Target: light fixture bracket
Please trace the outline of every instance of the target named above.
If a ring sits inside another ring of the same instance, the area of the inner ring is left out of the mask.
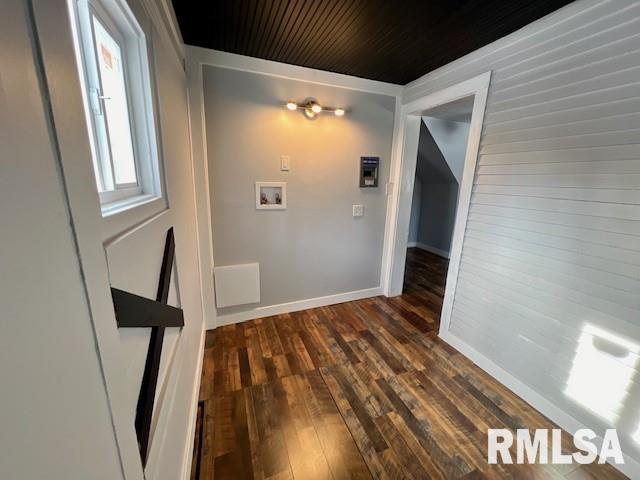
[[[318,114],[325,113],[332,113],[337,116],[342,116],[346,113],[344,108],[323,107],[313,98],[307,98],[301,103],[290,101],[286,103],[286,108],[293,111],[296,110],[301,110],[308,119],[315,119]]]

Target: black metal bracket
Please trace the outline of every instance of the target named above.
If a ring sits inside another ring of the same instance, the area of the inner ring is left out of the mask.
[[[151,424],[165,328],[170,327],[184,327],[184,318],[182,309],[167,305],[171,275],[175,254],[175,245],[172,227],[167,233],[157,293],[155,301],[115,288],[111,288],[118,328],[151,328],[151,336],[136,410],[135,427],[143,466],[146,465]]]

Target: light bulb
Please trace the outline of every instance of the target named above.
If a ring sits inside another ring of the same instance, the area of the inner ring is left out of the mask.
[[[321,112],[322,111],[322,107],[319,104],[315,103],[313,105],[312,103],[311,110],[316,114]]]
[[[345,114],[345,110],[341,108],[337,108],[334,110],[334,114],[337,116],[343,116]]]
[[[293,111],[297,109],[297,104],[295,102],[291,102],[291,101],[287,103],[286,106],[289,110]]]
[[[315,117],[316,113],[311,109],[307,107],[308,108],[305,108],[304,112],[307,117],[311,119]]]

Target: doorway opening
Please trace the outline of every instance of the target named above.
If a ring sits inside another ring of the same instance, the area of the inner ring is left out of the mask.
[[[443,297],[457,207],[459,188],[462,175],[473,106],[474,96],[468,96],[425,111],[420,117],[417,154],[410,214],[404,277],[403,294],[414,296],[418,299],[430,303],[440,303]]]
[[[425,302],[442,303],[439,330],[441,336],[447,333],[459,267],[483,120],[491,72],[487,73],[425,96],[399,107],[399,119],[394,136],[394,146],[391,168],[392,183],[399,186],[392,191],[387,222],[387,233],[382,283],[384,292],[389,297],[404,293],[422,296]]]

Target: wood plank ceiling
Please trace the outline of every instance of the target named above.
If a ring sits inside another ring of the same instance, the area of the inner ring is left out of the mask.
[[[571,2],[565,0],[240,0],[216,0],[205,2],[193,0],[172,0],[184,39],[187,44],[393,83],[404,84],[510,33]]]

